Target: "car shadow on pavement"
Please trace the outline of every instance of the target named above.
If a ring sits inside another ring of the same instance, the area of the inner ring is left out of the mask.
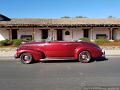
[[[96,62],[103,61],[107,61],[109,59],[105,57],[100,57],[96,59],[93,61],[98,61]]]
[[[50,60],[46,61],[42,61],[42,63],[78,63],[80,61],[76,60]]]
[[[37,62],[34,63],[79,63],[79,61],[77,60],[46,60],[45,61]],[[96,62],[106,61],[109,60],[105,57],[98,57],[100,58],[92,59],[90,63],[97,61]]]

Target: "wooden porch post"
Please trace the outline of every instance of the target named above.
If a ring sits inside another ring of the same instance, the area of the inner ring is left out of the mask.
[[[32,37],[33,35],[32,40],[36,39],[35,38],[35,28],[33,26],[33,30]]]
[[[73,28],[72,30],[72,41],[73,39]]]
[[[12,28],[8,29],[9,31],[9,39],[12,40]]]
[[[93,41],[93,26],[91,29],[91,41]]]
[[[114,28],[110,28],[109,33],[109,39],[112,40],[113,38],[112,39],[113,35],[113,31],[112,33],[113,29]]]

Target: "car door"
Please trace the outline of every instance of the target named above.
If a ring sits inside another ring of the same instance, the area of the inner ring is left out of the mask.
[[[64,42],[50,42],[46,44],[46,56],[49,57],[68,57],[68,50],[66,46],[66,43]]]

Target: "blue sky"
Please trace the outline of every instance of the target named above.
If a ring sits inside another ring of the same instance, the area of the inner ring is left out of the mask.
[[[91,18],[105,18],[109,16],[112,16],[120,18],[120,0],[0,0],[0,14],[3,14],[9,17],[14,18],[59,18],[65,16],[75,17],[76,16],[85,16]]]

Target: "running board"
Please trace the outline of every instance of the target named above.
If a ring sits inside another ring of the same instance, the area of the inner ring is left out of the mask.
[[[44,61],[53,60],[77,60],[74,58],[43,58],[45,59],[40,59],[40,61]]]

